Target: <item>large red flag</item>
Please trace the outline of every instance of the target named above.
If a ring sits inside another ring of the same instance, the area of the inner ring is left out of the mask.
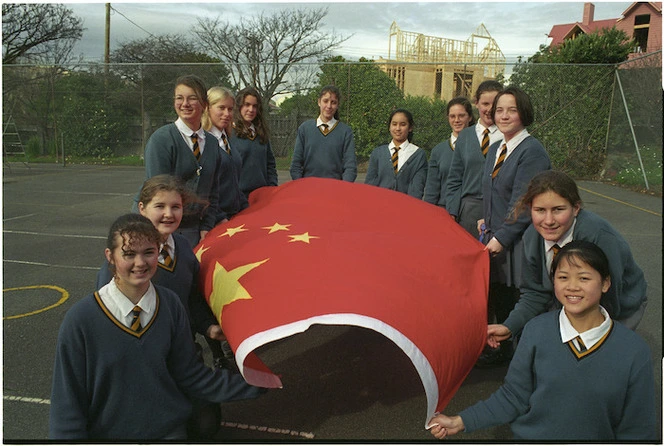
[[[412,361],[424,385],[428,403],[427,420],[446,406],[475,363],[485,344],[489,260],[482,244],[475,240],[442,209],[400,193],[373,186],[328,179],[304,178],[276,187],[261,188],[251,194],[249,207],[228,222],[213,229],[195,249],[201,264],[201,282],[204,293],[235,353],[239,369],[249,383],[264,387],[281,387],[281,381],[252,353],[255,349],[270,342],[304,331],[313,324],[353,325],[376,330],[395,342]]]

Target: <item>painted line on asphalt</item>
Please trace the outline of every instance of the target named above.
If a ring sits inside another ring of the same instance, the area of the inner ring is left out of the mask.
[[[314,439],[315,435],[310,432],[303,432],[295,430],[287,429],[273,428],[265,426],[260,426],[242,423],[222,421],[219,426],[243,430],[251,430],[270,433],[286,435],[292,437],[300,437],[308,439]],[[3,395],[3,399],[7,401],[23,402],[27,403],[42,404],[50,405],[51,403],[49,399],[44,399],[7,395]]]
[[[643,208],[634,205],[630,203],[619,200],[590,190],[579,186],[579,189],[594,195],[625,205],[641,211],[655,215],[661,217],[662,214]]]
[[[30,403],[41,404],[45,404],[50,405],[50,399],[33,398],[27,397],[23,397],[7,395],[3,395],[3,399],[7,401],[14,401]]]
[[[221,427],[226,427],[244,430],[256,430],[254,431],[273,433],[285,435],[293,437],[300,437],[308,439],[312,439],[316,436],[310,432],[303,432],[295,430],[287,429],[273,428],[265,426],[259,426],[241,423],[221,421]]]
[[[38,314],[47,311],[56,307],[60,305],[66,301],[69,297],[69,293],[64,289],[60,287],[53,285],[35,285],[33,286],[28,286],[8,288],[3,289],[3,293],[10,291],[17,291],[39,289],[47,289],[54,290],[60,293],[61,295],[60,299],[56,303],[34,311],[26,313],[16,315],[8,316],[4,316],[2,320],[8,320],[21,318],[30,316]]]
[[[96,239],[101,239],[106,240],[108,237],[100,236],[81,235],[63,234],[43,233],[37,232],[8,230],[3,230],[3,233],[23,235],[28,235],[45,236],[52,237],[73,238]]]
[[[76,266],[68,265],[48,264],[48,263],[25,261],[7,259],[3,259],[3,263],[11,263],[27,265],[34,266],[40,266],[60,268],[64,268],[82,270],[99,270],[99,267]]]
[[[19,219],[27,218],[38,214],[34,214],[29,214],[15,217],[4,219],[3,218],[3,222],[6,222]]]

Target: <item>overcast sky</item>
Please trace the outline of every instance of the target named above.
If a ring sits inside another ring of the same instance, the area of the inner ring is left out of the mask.
[[[332,2],[282,3],[268,2],[257,3],[221,2],[208,3],[166,2],[142,3],[110,3],[115,10],[111,14],[111,51],[121,43],[154,35],[180,33],[186,33],[199,17],[220,17],[231,22],[248,15],[267,14],[283,9],[328,7],[328,14],[325,20],[325,29],[338,35],[351,36],[339,49],[338,53],[351,60],[363,57],[371,59],[388,58],[389,30],[391,23],[395,20],[401,30],[465,41],[483,23],[506,57],[508,62],[512,62],[519,56],[529,57],[538,50],[540,45],[550,43],[547,35],[553,25],[581,21],[583,14],[583,2],[418,2]],[[83,54],[87,62],[103,62],[105,23],[105,3],[67,3],[76,15],[84,20],[85,31],[75,50],[76,55]],[[595,20],[618,18],[632,2],[595,1]]]

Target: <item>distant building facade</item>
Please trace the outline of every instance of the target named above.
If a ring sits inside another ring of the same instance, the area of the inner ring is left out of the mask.
[[[484,79],[493,79],[504,71],[506,58],[483,24],[465,41],[456,40],[403,31],[393,22],[390,28],[390,37],[388,59],[379,58],[377,65],[392,78],[405,95],[434,97],[447,101],[457,96],[472,97],[472,93]],[[478,40],[486,40],[486,45],[479,51]]]
[[[625,32],[627,36],[634,39],[636,44],[630,58],[636,57],[642,54],[662,50],[662,2],[634,2],[622,13],[622,17],[618,18],[595,21],[594,16],[595,7],[593,3],[584,3],[582,22],[554,25],[548,35],[552,39],[550,45],[555,46],[566,40],[573,39],[582,34],[589,34],[601,29],[609,29],[614,27]]]

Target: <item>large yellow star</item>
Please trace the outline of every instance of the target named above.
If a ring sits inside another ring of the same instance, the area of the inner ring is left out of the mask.
[[[218,236],[219,237],[228,236],[229,238],[236,234],[240,232],[248,231],[248,229],[244,229],[244,224],[240,225],[242,226],[231,228],[227,228],[226,232]]]
[[[240,278],[250,271],[268,261],[269,258],[258,262],[237,267],[231,271],[227,271],[224,266],[217,262],[215,266],[213,277],[213,289],[210,298],[210,305],[214,315],[218,318],[220,325],[222,324],[221,317],[223,307],[237,300],[244,299],[253,299],[249,293],[239,282]]]
[[[209,247],[201,246],[201,247],[195,254],[196,258],[198,259],[199,263],[202,262],[202,256],[206,251],[210,249]]]
[[[288,242],[294,242],[298,241],[303,242],[309,244],[311,239],[317,239],[321,237],[315,236],[310,236],[308,232],[305,232],[305,233],[297,235],[290,235],[288,236],[292,239]]]
[[[261,228],[264,229],[269,229],[268,235],[278,231],[288,231],[290,226],[292,226],[290,224],[282,225],[278,223],[273,224],[275,225],[264,227]]]

